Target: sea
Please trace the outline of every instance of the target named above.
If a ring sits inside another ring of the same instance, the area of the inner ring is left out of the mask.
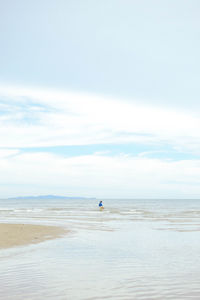
[[[0,223],[13,223],[54,225],[64,227],[70,231],[60,238],[46,241],[40,243],[0,250],[0,300],[42,300],[46,299],[59,300],[97,300],[108,299],[131,300],[200,299],[200,200],[152,199],[66,199],[53,198],[53,199],[15,199],[0,200]],[[104,210],[100,211],[98,207],[99,200],[103,200]]]

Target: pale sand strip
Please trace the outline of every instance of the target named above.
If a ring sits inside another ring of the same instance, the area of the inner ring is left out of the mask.
[[[11,247],[24,245],[28,244],[39,243],[45,240],[53,239],[59,237],[63,235],[67,232],[64,228],[60,227],[52,226],[39,225],[23,224],[5,224],[1,223],[0,226],[0,248],[7,248]]]

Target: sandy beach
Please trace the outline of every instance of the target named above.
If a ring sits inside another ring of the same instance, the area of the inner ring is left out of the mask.
[[[0,225],[0,249],[5,248],[24,245],[28,244],[39,243],[45,240],[53,239],[61,236],[66,233],[66,230],[60,227],[54,226],[35,225],[27,224],[7,224],[3,223],[1,224]]]

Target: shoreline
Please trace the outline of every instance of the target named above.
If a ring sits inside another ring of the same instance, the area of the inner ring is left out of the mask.
[[[21,246],[40,243],[44,241],[58,238],[62,236],[68,232],[67,230],[62,227],[55,226],[28,224],[18,224],[4,223],[0,223],[0,249],[13,248],[11,247]]]

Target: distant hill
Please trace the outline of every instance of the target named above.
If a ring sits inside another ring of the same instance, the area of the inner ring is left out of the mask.
[[[11,197],[6,199],[13,199],[11,200],[15,199],[30,200],[38,200],[43,199],[41,200],[48,199],[46,200],[50,199],[48,200],[55,199],[64,199],[62,200],[67,199],[65,200],[70,199],[68,200],[72,199],[76,200],[77,198],[77,200],[92,199],[97,199],[94,197],[90,198],[86,197],[69,197],[65,196],[51,195],[40,195],[36,196],[25,196]]]

